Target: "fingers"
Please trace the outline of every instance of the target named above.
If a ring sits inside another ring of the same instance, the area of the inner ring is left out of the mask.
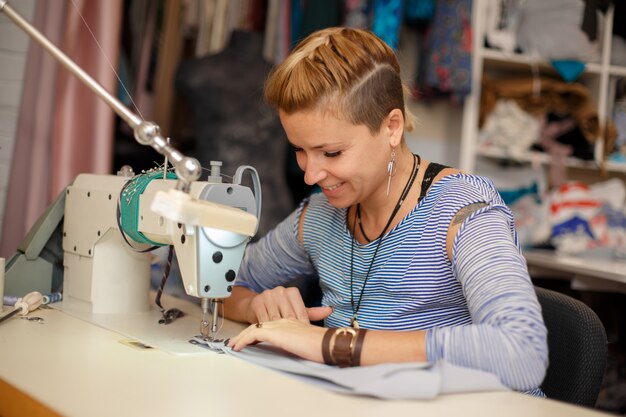
[[[262,322],[269,321],[269,315],[267,311],[266,306],[261,293],[252,300],[250,304],[250,308],[252,311],[252,318],[248,317],[250,322]]]
[[[292,320],[280,319],[276,321],[261,322],[252,324],[245,329],[236,336],[230,339],[227,345],[229,347],[236,351],[239,351],[245,347],[251,345],[261,342],[271,342],[271,336],[275,334],[275,330],[281,328],[290,327],[290,322],[296,322]]]
[[[235,351],[239,351],[253,344],[264,342],[302,358],[319,362],[323,361],[322,353],[320,348],[322,341],[327,329],[309,324],[304,323],[296,319],[281,319],[279,320],[250,325],[240,333],[240,334],[229,340],[227,346]]]
[[[250,308],[252,311],[250,322],[256,321],[261,322],[274,321],[282,318],[295,319],[305,323],[309,323],[309,317],[298,288],[285,288],[280,286],[273,289],[264,291],[253,298],[250,304]]]
[[[300,293],[296,288],[291,288],[292,291],[287,291],[287,298],[291,312],[284,316],[286,318],[294,318],[300,321],[309,324],[309,319],[308,314]]]
[[[240,334],[230,339],[227,346],[231,348],[235,351],[240,351],[245,347],[257,343],[261,341],[260,336],[262,332],[262,324],[261,327],[258,323],[251,325],[247,328],[243,330]]]
[[[309,321],[318,321],[322,320],[326,318],[332,314],[333,310],[330,306],[323,306],[319,307],[306,308]]]

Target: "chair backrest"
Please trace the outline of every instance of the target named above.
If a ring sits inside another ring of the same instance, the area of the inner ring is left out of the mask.
[[[600,389],[607,361],[607,337],[603,324],[595,313],[584,303],[564,294],[542,288],[535,287],[536,292],[543,311],[543,316],[548,332],[549,366],[541,388],[549,398],[591,407],[595,405]]]

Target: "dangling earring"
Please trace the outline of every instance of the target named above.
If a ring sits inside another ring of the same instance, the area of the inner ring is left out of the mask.
[[[396,154],[395,153],[395,149],[392,149],[391,156],[391,158],[388,164],[387,170],[388,172],[388,181],[387,192],[387,196],[389,195],[391,179],[393,175],[395,167],[396,161],[395,163],[395,158]]]

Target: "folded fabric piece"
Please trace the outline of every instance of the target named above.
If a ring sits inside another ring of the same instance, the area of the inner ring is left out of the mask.
[[[499,381],[495,375],[486,372],[460,367],[441,361],[434,364],[426,363],[397,363],[347,368],[339,368],[302,359],[265,343],[247,347],[238,353],[220,343],[212,343],[194,339],[194,343],[198,344],[202,343],[211,350],[222,352],[262,366],[287,373],[307,382],[334,391],[348,394],[369,396],[385,399],[399,400],[416,399],[431,399],[441,394],[468,392],[508,390]]]
[[[595,106],[588,88],[579,83],[566,83],[557,79],[546,77],[529,77],[515,77],[492,80],[487,78],[483,79],[479,121],[479,125],[483,126],[488,116],[495,108],[499,100],[506,99],[514,100],[522,110],[532,115],[541,116],[551,113],[562,115],[570,115],[574,120],[588,142],[592,145],[600,135],[602,131]]]
[[[623,209],[626,196],[626,188],[620,179],[612,179],[592,186],[572,181],[567,183],[552,192],[549,197],[550,210],[551,242],[558,252],[579,255],[589,254],[590,251],[601,252],[605,258],[611,258],[613,252],[623,253],[626,246],[626,216]]]
[[[531,55],[536,54],[545,59],[578,59],[584,61],[591,61],[598,57],[597,49],[591,42],[581,27],[584,8],[584,2],[577,0],[525,0],[521,7],[521,14],[517,31],[517,38],[519,46],[524,52]]]
[[[563,80],[569,83],[575,81],[584,71],[586,67],[585,63],[581,61],[575,60],[552,60],[551,64],[555,69],[561,76]]]
[[[488,115],[483,128],[480,133],[480,140],[482,145],[486,148],[494,147],[505,150],[510,157],[517,158],[521,158],[538,139],[540,132],[540,126],[538,118],[533,116],[521,109],[515,101],[510,99],[502,99],[498,100],[492,112]]]

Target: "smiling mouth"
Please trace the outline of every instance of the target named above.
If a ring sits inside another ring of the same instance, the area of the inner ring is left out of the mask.
[[[338,184],[330,186],[322,186],[323,189],[328,191],[332,191],[338,188],[342,185],[343,185],[343,182]]]

